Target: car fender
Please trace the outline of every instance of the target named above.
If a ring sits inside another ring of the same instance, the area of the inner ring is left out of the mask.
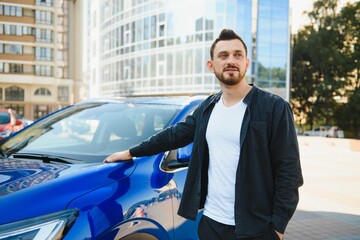
[[[64,239],[94,238],[99,239],[114,239],[109,236],[121,235],[121,238],[127,236],[138,236],[143,238],[135,238],[138,239],[152,239],[143,237],[155,236],[158,239],[169,239],[168,235],[165,229],[153,220],[146,218],[133,218],[125,220],[124,218],[124,214],[127,210],[125,206],[122,205],[120,199],[123,199],[130,187],[130,178],[128,177],[98,189],[75,200],[69,204],[68,209],[72,208],[79,209],[80,214],[69,232]],[[121,234],[119,231],[121,228]]]

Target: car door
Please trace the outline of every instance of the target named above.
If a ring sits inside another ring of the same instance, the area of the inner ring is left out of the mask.
[[[177,213],[180,203],[182,196],[186,178],[188,165],[188,160],[190,159],[190,155],[192,147],[192,144],[189,145],[180,149],[169,151],[164,157],[160,165],[160,169],[164,172],[174,174],[168,185],[171,196],[173,208],[174,226],[174,239],[198,239],[197,234],[197,229],[198,223],[202,214],[200,210],[196,221],[188,220],[178,215]]]
[[[169,183],[170,190],[172,193],[173,215],[174,217],[174,239],[198,239],[197,234],[197,227],[201,217],[203,211],[199,211],[196,221],[188,220],[178,215],[177,213],[180,203],[182,196],[186,178],[193,143],[188,145],[182,148],[173,150],[166,153],[163,158],[160,164],[159,168],[164,172],[169,173],[174,175]],[[192,114],[195,109],[194,107],[187,115]]]

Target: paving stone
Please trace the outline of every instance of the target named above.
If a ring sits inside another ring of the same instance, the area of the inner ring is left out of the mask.
[[[300,201],[297,210],[288,225],[285,235],[285,240],[360,240],[360,147],[355,148],[352,146],[360,146],[360,140],[340,139],[336,139],[316,137],[299,137],[302,170],[304,177],[304,186],[300,188]]]

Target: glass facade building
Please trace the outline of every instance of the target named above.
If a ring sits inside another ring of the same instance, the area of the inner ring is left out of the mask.
[[[224,27],[232,29],[242,37],[247,45],[251,64],[246,76],[247,81],[284,97],[288,99],[289,75],[290,29],[289,24],[289,0],[283,0],[135,0],[94,0],[88,2],[88,54],[87,77],[90,82],[90,97],[102,97],[140,95],[181,95],[206,94],[219,91],[219,86],[213,74],[209,72],[206,66],[206,62],[210,57],[209,50],[211,44]]]

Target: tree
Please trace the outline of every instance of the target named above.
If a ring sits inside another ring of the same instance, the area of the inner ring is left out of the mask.
[[[339,104],[339,100],[345,99],[348,87],[353,90],[350,79],[354,78],[354,70],[357,66],[356,62],[359,58],[358,54],[359,26],[359,3],[346,5],[339,13],[337,10],[337,0],[323,0],[314,2],[314,8],[308,14],[312,24],[307,26],[294,37],[293,42],[292,72],[291,77],[292,82],[291,93],[291,102],[298,120],[303,122],[306,121],[311,127],[315,124],[325,124],[327,125],[336,124],[335,110]]]
[[[339,28],[339,32],[344,35],[345,40],[344,47],[344,54],[348,55],[345,65],[349,70],[349,76],[347,80],[347,88],[344,95],[348,97],[347,103],[339,105],[336,112],[335,118],[338,125],[339,126],[347,131],[347,135],[350,137],[360,138],[360,83],[359,75],[360,55],[360,1],[352,5],[348,3],[341,11],[338,17]]]
[[[292,92],[291,100],[292,106],[293,104],[294,113],[297,117],[297,124],[301,126],[302,122],[307,120],[312,128],[313,124],[313,95],[315,91],[315,84],[313,78],[313,72],[312,65],[310,65],[310,59],[309,52],[305,49],[309,49],[308,42],[308,35],[309,35],[307,31],[301,31],[298,35],[294,37],[293,57],[292,68],[292,81],[291,94]]]
[[[352,93],[349,98],[349,102],[348,103],[339,105],[339,106],[336,111],[336,119],[339,127],[346,130],[346,136],[353,138],[360,138],[360,118],[359,120],[360,112],[360,88],[356,88]]]

